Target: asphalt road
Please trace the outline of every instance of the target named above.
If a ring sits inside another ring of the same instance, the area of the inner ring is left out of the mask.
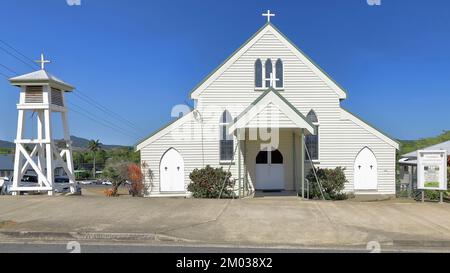
[[[0,253],[312,253],[333,253],[338,252],[342,253],[349,252],[358,252],[365,253],[370,252],[363,249],[355,250],[318,249],[297,248],[293,249],[279,248],[270,248],[226,247],[196,246],[170,245],[150,245],[120,244],[84,243],[79,244],[77,243],[26,243],[10,242],[6,243],[2,242],[0,245]]]

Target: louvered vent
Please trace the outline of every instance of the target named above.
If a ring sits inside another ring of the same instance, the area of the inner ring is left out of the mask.
[[[42,103],[43,101],[43,87],[41,86],[27,86],[26,89],[25,99],[25,103]]]
[[[64,106],[63,103],[63,97],[62,91],[58,89],[52,88],[51,91],[51,100],[52,104],[59,106]]]

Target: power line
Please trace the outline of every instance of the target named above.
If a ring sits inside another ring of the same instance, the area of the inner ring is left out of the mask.
[[[141,133],[146,131],[144,130],[132,122],[104,106],[94,100],[83,92],[82,92],[78,89],[74,90],[79,92],[74,92],[75,95],[86,102],[92,105],[103,112],[107,114],[116,116],[117,119],[120,119],[122,123],[126,124],[136,130],[140,132]]]
[[[0,63],[0,67],[1,66],[11,72],[17,75],[20,74],[18,73],[14,70],[8,67],[7,66]]]
[[[135,133],[130,132],[126,129],[115,124],[109,121],[94,114],[88,110],[87,110],[82,107],[71,102],[67,102],[72,106],[75,107],[80,110],[85,114],[92,118],[94,116],[99,119],[99,120],[105,124],[108,124],[108,127],[113,128],[117,131],[128,135],[129,136],[134,137],[138,137],[140,136],[133,134]],[[73,108],[70,110],[74,110]]]
[[[119,131],[116,129],[112,127],[107,124],[102,123],[88,115],[85,114],[85,113],[78,111],[74,109],[71,109],[71,111],[83,116],[88,119],[96,123],[113,130],[114,131],[120,133],[129,137],[133,137],[134,138],[135,136],[130,135],[121,131]]]
[[[78,89],[75,90],[78,92],[74,92],[75,95],[84,101],[95,107],[101,111],[109,115],[112,115],[116,117],[115,119],[119,121],[123,124],[131,128],[137,132],[142,133],[146,131],[144,130],[132,122],[113,111],[104,106]],[[0,39],[0,42],[7,46],[15,52],[21,56],[34,65],[38,66],[33,60],[22,53],[17,49],[8,43]],[[1,49],[5,52],[35,70],[35,67],[33,67],[20,58],[10,52],[4,48],[0,46],[0,50]],[[3,66],[10,71],[16,74],[20,74],[10,68],[3,65]],[[127,131],[111,122],[107,121],[110,124],[119,128],[122,130]],[[83,107],[78,106],[78,108],[83,110],[85,112],[89,112],[82,108]],[[5,76],[5,77],[9,78],[8,76],[2,73],[1,75]],[[88,115],[83,115],[86,116]],[[102,119],[105,120],[107,119]]]
[[[11,45],[3,40],[0,39],[0,42],[4,44],[10,48],[18,54],[32,63],[36,66],[38,67],[40,66],[36,64],[35,61],[23,54],[21,52]]]
[[[117,118],[123,123],[125,123],[129,126],[134,128],[141,132],[141,133],[146,131],[144,130],[132,122],[111,110],[104,106],[99,103],[87,95],[82,92],[81,90],[77,89],[77,90],[80,94],[86,98],[84,100],[104,112],[108,114],[113,115]],[[13,50],[31,63],[36,66],[38,66],[33,60],[22,53],[17,49],[8,43],[0,39],[0,42],[4,44]],[[2,47],[3,50],[17,59],[24,63],[23,61],[16,56],[8,52],[3,48]],[[13,72],[17,74],[19,73],[15,72]],[[73,93],[77,95],[79,94]],[[88,99],[89,101],[85,100]]]
[[[35,67],[31,66],[31,65],[15,55],[10,52],[1,46],[0,47],[1,51],[2,50],[11,56],[15,58],[26,65],[33,69],[35,69]]]
[[[134,135],[127,133],[129,131],[103,118],[96,116],[104,122],[99,123],[102,125],[114,130],[115,131],[120,133],[134,138],[135,137],[141,137],[138,135]],[[71,104],[81,110],[82,112],[77,111],[73,109],[72,110],[77,113],[95,122],[99,122],[91,117],[96,115],[87,110],[80,106],[69,102],[69,104]],[[17,75],[19,74],[11,68],[5,65],[1,64],[0,65],[3,67]],[[8,79],[11,77],[7,75],[1,72],[0,71],[0,75],[1,75]],[[84,113],[87,113],[91,116],[89,116]]]
[[[7,79],[11,78],[5,74],[1,72],[0,71],[0,75],[1,75]]]
[[[124,122],[125,122],[139,130],[140,130],[144,131],[135,124],[128,120],[122,117],[118,114],[105,107],[87,95],[82,92],[80,91],[82,90],[77,89],[78,92],[85,97],[95,104],[102,108],[110,114],[112,114],[119,118]],[[32,59],[23,54],[17,49],[8,43],[0,39],[0,42],[4,44],[29,61],[33,64],[37,66],[38,66]],[[19,74],[16,72],[12,72],[17,74]],[[8,70],[10,69],[8,68],[7,68]]]

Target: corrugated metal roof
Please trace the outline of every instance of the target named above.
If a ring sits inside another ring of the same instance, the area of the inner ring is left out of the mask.
[[[446,150],[449,155],[450,155],[450,140],[448,141],[447,141],[434,145],[421,149],[419,150]],[[402,155],[402,157],[417,157],[417,151],[415,151]]]
[[[65,91],[71,91],[75,88],[74,87],[67,83],[52,75],[46,71],[44,70],[40,70],[33,72],[15,77],[14,77],[10,79],[10,83],[14,85],[20,85],[26,83],[28,84],[44,82],[52,82],[62,86],[62,88],[63,86]]]
[[[13,170],[14,168],[14,155],[6,154],[8,155],[0,155],[0,170]]]

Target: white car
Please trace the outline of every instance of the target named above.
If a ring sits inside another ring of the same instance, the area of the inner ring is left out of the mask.
[[[37,176],[35,175],[24,175],[19,183],[19,186],[22,187],[33,187],[37,186],[38,182]],[[13,178],[12,177],[8,180],[5,180],[3,186],[1,190],[1,194],[5,195],[9,195],[12,193],[10,189],[12,186],[13,182]]]
[[[7,180],[7,178],[5,177],[0,177],[0,189],[3,185],[5,180]]]
[[[56,193],[69,193],[70,191],[69,179],[66,177],[55,177],[55,181],[54,188]],[[33,175],[24,175],[21,182],[19,184],[20,187],[34,187],[38,186],[38,183],[37,176]],[[4,195],[8,195],[12,194],[12,193],[10,189],[12,186],[13,179],[12,178],[9,180],[5,180],[4,187],[3,186],[0,193]],[[76,187],[76,192],[81,192],[81,188],[77,184]]]
[[[79,183],[81,183],[83,185],[89,185],[93,184],[93,181],[89,180],[85,180],[83,181],[79,181]]]
[[[104,181],[103,180],[102,185],[112,185],[112,182],[108,181]]]

